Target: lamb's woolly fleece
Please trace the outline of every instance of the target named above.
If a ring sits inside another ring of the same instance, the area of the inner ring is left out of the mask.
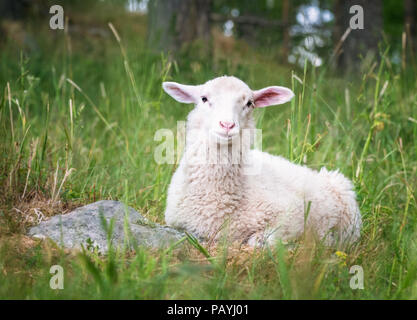
[[[198,133],[208,113],[196,102],[196,107],[188,116],[185,152],[169,186],[165,218],[168,225],[186,230],[204,239],[218,239],[223,230],[228,230],[228,234],[231,239],[256,245],[263,241],[271,243],[279,239],[286,241],[295,239],[301,235],[306,227],[313,229],[318,236],[330,244],[338,240],[352,242],[360,237],[361,217],[351,182],[340,173],[322,168],[319,172],[290,162],[284,158],[256,150],[240,150],[246,162],[236,164],[230,162],[230,151],[223,154],[223,164],[198,164],[209,145],[205,132]],[[245,83],[234,77],[219,77],[195,88],[218,94],[231,94],[238,93],[253,97],[253,93]],[[260,164],[260,173],[253,175],[244,174],[244,163]],[[240,128],[253,128],[252,110],[240,120]]]

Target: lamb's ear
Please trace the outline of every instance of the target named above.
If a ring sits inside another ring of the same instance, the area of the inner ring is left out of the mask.
[[[270,86],[272,87],[267,87],[259,90],[253,91],[254,97],[254,101],[255,107],[264,107],[272,105],[276,105],[285,103],[289,101],[294,97],[294,93],[289,89],[285,87],[275,86]]]
[[[176,100],[183,103],[196,103],[196,102],[198,98],[198,87],[196,86],[188,85],[184,85],[174,82],[163,82],[162,86],[165,92],[175,99]]]

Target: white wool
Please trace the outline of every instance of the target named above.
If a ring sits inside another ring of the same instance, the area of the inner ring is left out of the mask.
[[[244,82],[236,78],[223,76],[198,86],[186,86],[173,83],[164,83],[164,89],[178,101],[197,104],[188,116],[185,152],[169,186],[165,216],[166,223],[170,226],[186,230],[203,239],[217,239],[226,233],[230,239],[253,245],[272,243],[279,239],[283,241],[294,240],[301,236],[306,228],[311,229],[328,244],[333,244],[339,240],[343,243],[356,241],[360,235],[361,217],[351,181],[337,171],[328,171],[323,167],[319,172],[300,165],[296,165],[281,157],[245,147],[238,148],[238,153],[243,157],[237,162],[232,159],[230,141],[222,138],[228,134],[234,137],[242,137],[242,130],[254,128],[252,113],[253,107],[284,103],[293,97],[292,91],[282,87],[271,87],[253,92]],[[215,154],[217,162],[201,161],[207,158],[208,150],[220,150],[220,155]],[[235,127],[226,134],[219,121],[234,123]],[[255,164],[259,170],[253,174],[245,174],[247,163]],[[253,102],[251,107],[245,106],[249,100]],[[213,136],[219,140],[212,140]]]

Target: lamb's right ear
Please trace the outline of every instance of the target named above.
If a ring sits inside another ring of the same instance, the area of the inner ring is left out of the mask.
[[[176,100],[183,103],[196,103],[198,99],[198,91],[197,86],[188,85],[184,85],[174,82],[163,82],[162,86],[165,92],[175,99]]]

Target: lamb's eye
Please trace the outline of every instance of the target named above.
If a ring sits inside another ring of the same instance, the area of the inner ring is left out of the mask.
[[[202,97],[202,102],[205,103],[209,100],[205,97]]]
[[[251,107],[253,105],[252,101],[248,101],[246,105],[247,107]]]

